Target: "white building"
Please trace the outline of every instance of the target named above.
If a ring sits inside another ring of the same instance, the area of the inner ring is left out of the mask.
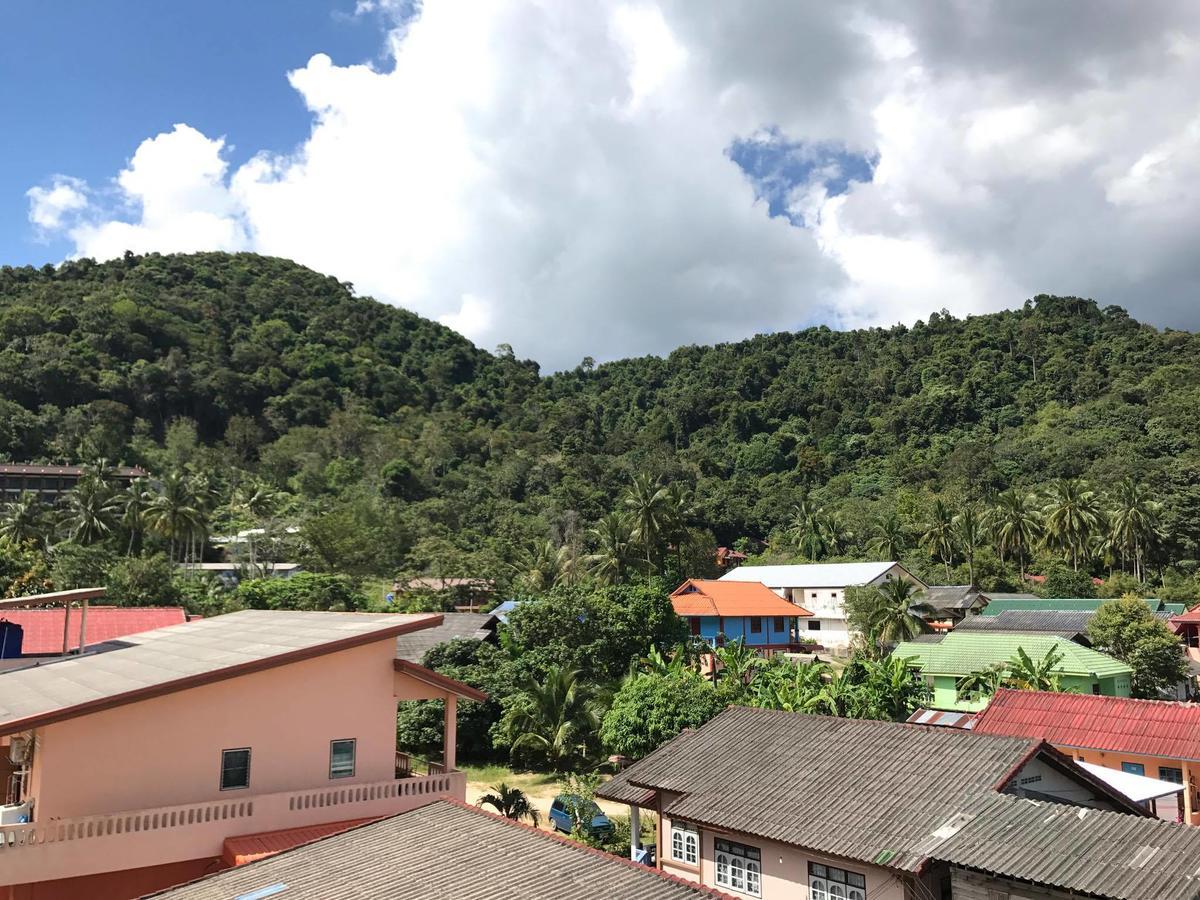
[[[831,649],[844,649],[850,645],[850,633],[847,626],[844,602],[846,588],[856,586],[877,586],[898,577],[913,583],[920,591],[928,587],[897,562],[889,562],[752,566],[743,565],[721,576],[721,581],[760,582],[782,597],[812,612],[813,616],[799,623],[802,630],[799,637],[809,639]]]

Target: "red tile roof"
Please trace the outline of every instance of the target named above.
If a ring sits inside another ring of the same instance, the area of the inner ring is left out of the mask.
[[[227,865],[238,866],[274,855],[310,842],[342,832],[367,823],[377,821],[379,817],[372,817],[245,835],[232,836],[225,839],[222,858]]]
[[[1200,623],[1200,604],[1181,614],[1173,616],[1169,620],[1171,625]]]
[[[1173,759],[1200,760],[1200,704],[1063,693],[1020,691],[1001,689],[978,717],[974,729],[975,733],[1044,739],[1053,745],[1155,756]]]
[[[676,615],[697,617],[710,616],[762,616],[803,617],[813,615],[809,611],[780,597],[760,582],[745,582],[689,579],[672,593],[671,598]]]
[[[133,607],[89,606],[86,623],[86,643],[90,645],[164,627],[180,624],[187,621],[186,612],[180,607]],[[8,620],[23,627],[23,656],[62,653],[64,618],[64,607],[40,609],[8,609],[0,611],[0,620]],[[82,614],[80,609],[72,608],[68,638],[70,648],[78,648],[79,628]]]

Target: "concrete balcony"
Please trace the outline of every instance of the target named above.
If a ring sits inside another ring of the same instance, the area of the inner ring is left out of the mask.
[[[426,775],[412,775],[382,782],[360,783],[175,806],[15,825],[0,825],[0,886],[95,874],[221,856],[226,837],[394,814],[422,806],[443,796],[465,800],[466,776],[463,772],[452,771]]]

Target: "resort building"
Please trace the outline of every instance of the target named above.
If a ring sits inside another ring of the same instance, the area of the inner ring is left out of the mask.
[[[685,732],[601,786],[600,797],[629,804],[635,821],[643,809],[658,814],[658,865],[666,872],[740,897],[860,900],[989,900],[993,898],[1195,898],[1200,895],[1200,831],[1153,818],[1045,742],[942,728],[733,707],[697,730]]]
[[[1035,664],[1052,651],[1062,657],[1054,669],[1063,689],[1077,693],[1124,697],[1130,696],[1131,667],[1113,658],[1056,635],[1042,634],[1033,635],[966,631],[956,629],[938,640],[901,642],[891,655],[908,660],[909,665],[920,672],[932,687],[933,697],[930,707],[945,710],[976,711],[987,705],[987,697],[973,697],[960,690],[960,682],[964,677],[995,667],[1006,666],[1022,649]]]
[[[764,585],[779,596],[811,612],[804,622],[800,638],[830,649],[847,649],[852,638],[847,623],[844,603],[846,588],[858,586],[879,586],[894,578],[906,580],[922,591],[928,586],[895,562],[871,562],[865,563],[753,566],[744,565],[727,572],[719,578],[723,582],[757,582]]]
[[[52,504],[61,496],[71,491],[88,470],[81,466],[39,465],[24,463],[0,463],[0,503],[11,502],[26,492],[34,493],[43,503]],[[116,481],[128,483],[136,479],[148,477],[148,472],[136,467],[116,467],[107,472],[108,477]]]
[[[767,656],[775,652],[798,651],[802,648],[799,639],[808,635],[798,629],[798,620],[812,615],[809,611],[783,599],[760,583],[689,579],[671,594],[672,606],[676,614],[687,621],[692,636],[712,646],[722,646],[727,642],[739,641]]]
[[[443,795],[463,799],[466,779],[456,768],[456,700],[486,698],[479,691],[396,657],[397,636],[441,624],[440,615],[382,615],[248,610],[124,637],[72,656],[0,674],[0,783],[7,784],[12,803],[0,809],[0,896],[13,900],[126,898],[196,878],[246,857],[244,836],[276,848],[312,838],[312,829],[402,812]],[[424,699],[445,701],[443,760],[419,776],[395,744],[396,703]]]

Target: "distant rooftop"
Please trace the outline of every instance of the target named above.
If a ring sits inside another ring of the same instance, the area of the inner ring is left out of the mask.
[[[187,623],[187,613],[180,607],[119,607],[90,605],[86,620],[85,644],[91,645],[159,628]],[[40,609],[0,609],[0,621],[6,620],[22,626],[23,632],[22,654],[26,656],[61,653],[63,648],[63,636],[66,607]],[[72,610],[68,643],[72,649],[78,646],[78,628],[83,620],[81,610]]]
[[[436,646],[455,639],[487,640],[493,635],[499,617],[493,613],[442,613],[442,624],[433,627],[403,634],[396,639],[397,648],[396,657],[416,663],[420,663],[426,652]]]
[[[334,896],[368,900],[544,900],[594,900],[599,897],[626,900],[694,900],[730,896],[671,876],[654,869],[444,798],[422,807],[328,837],[152,895],[165,900],[230,900],[234,898],[279,896],[280,900],[324,900]],[[287,886],[271,894],[274,886]]]
[[[957,629],[947,634],[942,641],[935,644],[902,642],[893,650],[893,656],[910,659],[927,675],[967,675],[998,664],[1007,663],[1021,648],[1034,660],[1042,659],[1052,649],[1060,653],[1062,658],[1056,670],[1059,674],[1098,677],[1132,674],[1131,667],[1113,658],[1056,635],[961,631]]]
[[[882,576],[897,563],[893,561],[851,563],[749,566],[743,565],[720,576],[720,581],[752,582],[757,581],[771,588],[801,587],[832,588],[866,584]]]
[[[1014,599],[992,598],[981,614],[991,616],[1008,610],[1043,611],[1059,610],[1064,611],[1094,611],[1110,600],[1097,598],[1018,598]],[[1152,612],[1166,611],[1175,614],[1182,613],[1186,608],[1185,604],[1168,603],[1156,598],[1144,598],[1143,601]]]
[[[0,475],[59,476],[80,477],[88,471],[88,467],[80,466],[50,465],[42,465],[22,463],[2,463],[0,467]],[[146,471],[138,467],[115,467],[110,470],[114,477],[125,478],[139,478],[149,476]]]
[[[90,652],[37,666],[10,671],[0,675],[0,736],[86,714],[90,712],[356,646],[439,624],[440,615],[416,615],[246,610],[125,637],[100,647],[108,652]]]

